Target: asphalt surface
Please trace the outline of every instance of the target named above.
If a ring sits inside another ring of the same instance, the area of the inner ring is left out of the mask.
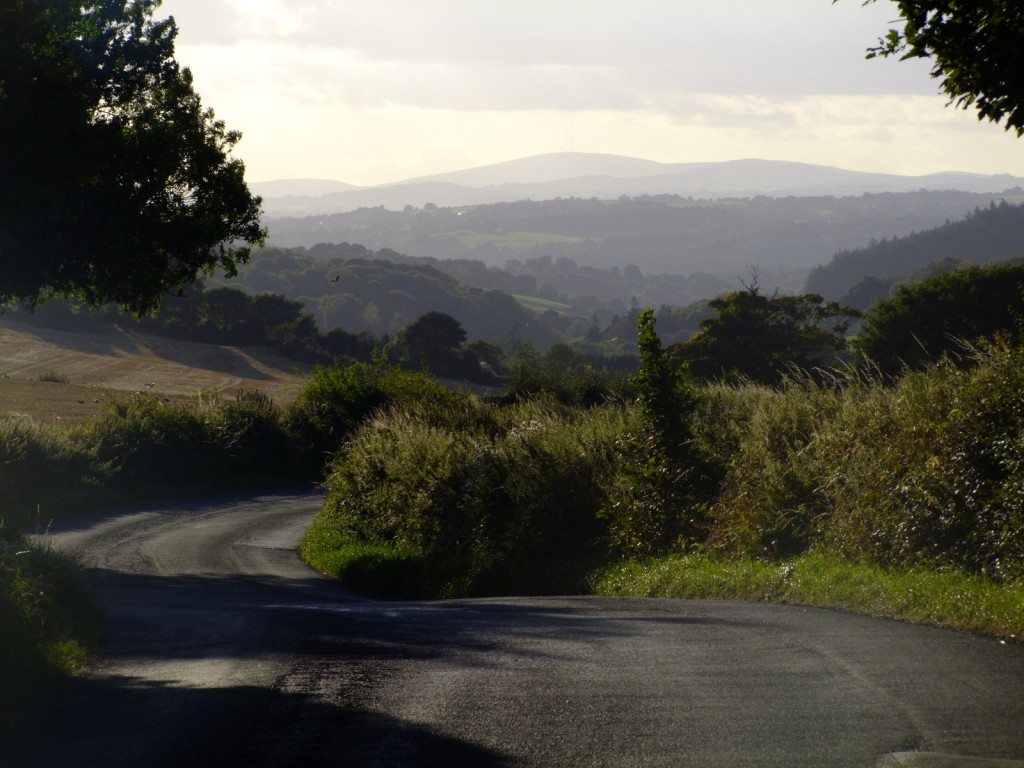
[[[1,768],[28,766],[483,766],[824,766],[958,768],[1024,767],[1024,647],[952,631],[792,606],[585,597],[519,598],[413,603],[366,601],[312,572],[299,561],[294,546],[321,502],[318,496],[270,496],[194,508],[156,509],[88,523],[49,535],[51,545],[78,555],[89,569],[109,618],[100,659],[83,675],[26,710],[0,744]]]

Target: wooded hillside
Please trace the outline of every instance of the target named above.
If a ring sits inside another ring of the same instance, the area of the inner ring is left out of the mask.
[[[945,261],[954,263],[981,264],[1012,259],[1024,253],[1024,206],[1002,202],[973,210],[962,220],[948,221],[936,228],[890,239],[873,239],[867,247],[838,251],[830,262],[811,270],[805,289],[829,298],[841,298],[866,277],[883,278],[908,277],[934,263]]]

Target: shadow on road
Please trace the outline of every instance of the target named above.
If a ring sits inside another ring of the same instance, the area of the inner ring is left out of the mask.
[[[636,602],[622,599],[576,598],[509,599],[392,602],[365,599],[316,575],[304,579],[267,576],[152,576],[93,569],[90,574],[103,604],[107,607],[108,637],[101,656],[137,662],[163,659],[248,658],[258,654],[282,654],[292,658],[329,656],[340,661],[362,662],[374,659],[424,660],[445,657],[457,651],[462,664],[492,666],[495,646],[519,639],[517,653],[523,658],[550,658],[550,653],[531,647],[530,638],[558,638],[586,643],[633,636],[639,631],[634,610],[617,617],[614,608]],[[645,602],[645,622],[685,626],[734,623],[717,618],[659,612],[651,602]]]
[[[107,612],[107,629],[98,668],[44,697],[19,717],[6,737],[0,736],[0,766],[223,766],[334,765],[503,766],[512,764],[503,755],[376,710],[382,682],[403,665],[457,657],[459,666],[485,668],[501,662],[494,649],[514,635],[525,641],[516,654],[521,660],[550,657],[529,642],[533,634],[595,641],[635,631],[627,620],[591,620],[590,611],[570,604],[504,605],[500,600],[403,603],[364,600],[315,575],[302,579],[267,576],[152,576],[91,568],[90,577]],[[263,660],[290,659],[270,684],[224,685],[222,681],[197,679],[207,667],[216,671],[220,663],[258,668]],[[681,625],[695,623],[695,618],[664,617]]]
[[[160,768],[246,766],[280,766],[393,765],[502,767],[511,763],[493,752],[378,713],[331,706],[306,695],[289,694],[265,688],[248,686],[210,689],[190,689],[113,677],[101,679],[79,679],[46,697],[33,720],[17,719],[6,739],[0,741],[0,765],[23,768],[132,767]]]

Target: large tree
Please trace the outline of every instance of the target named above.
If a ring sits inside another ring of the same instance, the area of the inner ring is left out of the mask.
[[[230,154],[241,135],[226,128],[194,93],[191,74],[174,59],[176,28],[173,18],[153,20],[159,0],[1,0],[0,5],[0,303],[23,301],[32,304],[53,296],[73,296],[91,304],[114,302],[139,314],[156,309],[165,293],[177,293],[199,275],[220,268],[230,275],[248,256],[250,245],[263,242],[259,199],[251,194],[244,180],[244,166]]]
[[[775,384],[794,368],[809,371],[835,365],[846,348],[845,335],[852,320],[860,315],[858,311],[832,302],[826,302],[817,294],[767,296],[761,293],[755,282],[744,289],[716,298],[708,304],[717,314],[701,322],[700,330],[687,342],[672,346],[671,352],[674,359],[688,364],[695,377],[705,380],[727,379],[747,379],[758,383]]]
[[[418,366],[426,366],[436,373],[446,373],[459,366],[460,350],[467,339],[467,335],[458,320],[442,312],[432,311],[424,314],[398,334],[394,343],[396,348],[402,350],[404,362],[409,365]]]
[[[963,108],[977,107],[979,119],[986,118],[997,123],[1005,120],[1007,130],[1013,129],[1019,136],[1024,134],[1024,68],[1021,61],[1021,46],[1024,39],[1024,4],[1017,0],[897,0],[896,5],[904,23],[902,29],[890,29],[877,46],[868,49],[868,57],[897,55],[903,58],[923,58],[932,61],[932,76],[941,79],[941,88],[956,105]],[[864,0],[866,4],[877,0]]]

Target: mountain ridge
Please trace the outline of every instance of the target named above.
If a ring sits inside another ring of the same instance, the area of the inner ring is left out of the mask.
[[[808,163],[750,158],[713,162],[665,163],[626,156],[594,153],[549,153],[467,169],[418,177],[381,185],[359,186],[325,180],[283,180],[253,183],[253,190],[264,197],[265,215],[270,218],[322,215],[376,207],[392,210],[429,205],[453,207],[564,197],[615,199],[622,196],[661,195],[714,199],[735,197],[850,196],[867,193],[916,191],[920,189],[996,193],[1024,184],[1024,178],[1006,174],[983,174],[959,171],[948,171],[915,176],[858,171]]]

